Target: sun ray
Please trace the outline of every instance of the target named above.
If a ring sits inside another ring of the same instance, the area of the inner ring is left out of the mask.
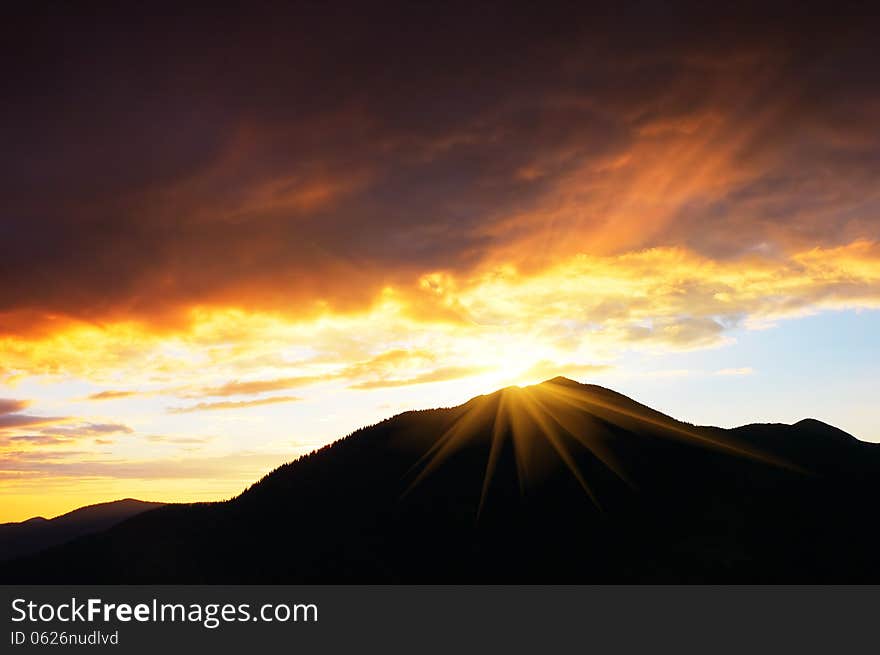
[[[597,398],[595,394],[590,394],[588,398],[565,388],[561,385],[553,385],[553,392],[569,398],[585,409],[595,411],[596,407],[645,423],[655,426],[677,438],[685,437],[685,440],[693,440],[705,447],[711,447],[731,454],[756,460],[779,467],[806,473],[804,469],[782,459],[738,443],[712,438],[697,428],[680,423],[670,417],[659,419],[650,415],[651,410],[646,408],[644,414],[628,410],[622,407],[604,402]]]
[[[532,397],[532,389],[524,389],[521,397],[523,406],[540,429],[540,433],[554,449],[567,468],[579,483],[598,509],[602,509],[601,505],[580,471],[553,424],[553,419],[539,408]]]
[[[491,482],[504,444],[506,431],[509,427],[508,415],[506,409],[508,395],[503,389],[499,396],[496,411],[495,419],[492,426],[492,433],[490,449],[477,513],[477,521],[481,516]]]
[[[531,387],[508,387],[494,394],[476,399],[456,416],[442,434],[410,468],[405,477],[416,474],[402,495],[406,496],[468,442],[477,439],[488,439],[488,451],[476,512],[477,522],[483,514],[505,443],[510,437],[520,496],[524,495],[532,477],[530,469],[537,456],[535,449],[542,443],[548,445],[597,508],[603,509],[595,491],[584,475],[566,440],[571,439],[586,450],[619,479],[633,489],[638,487],[614,452],[605,442],[609,429],[603,422],[608,421],[629,433],[629,422],[638,422],[632,428],[646,425],[656,428],[655,434],[775,466],[806,473],[800,467],[752,448],[730,441],[712,437],[699,428],[682,423],[646,408],[642,412],[602,398],[599,392],[583,387],[573,389],[565,385],[549,382]],[[629,401],[621,396],[621,403]]]
[[[458,417],[454,420],[452,424],[437,441],[411,468],[409,473],[423,465],[421,470],[407,488],[403,495],[405,496],[427,476],[443,463],[465,440],[471,436],[474,431],[472,429],[480,419],[485,417],[487,410],[486,406],[481,403],[477,403],[468,408]]]
[[[552,416],[568,434],[588,450],[611,471],[632,488],[637,487],[632,479],[626,474],[621,463],[611,450],[604,446],[597,434],[600,429],[597,419],[589,415],[583,414],[573,417],[564,412],[557,412]],[[536,393],[533,397],[545,413],[550,414],[551,410],[542,399]],[[560,399],[573,407],[578,407],[566,398]],[[582,424],[577,426],[578,418]]]

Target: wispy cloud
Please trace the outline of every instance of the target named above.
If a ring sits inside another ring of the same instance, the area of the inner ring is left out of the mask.
[[[306,386],[327,378],[326,376],[297,376],[257,380],[236,380],[217,386],[201,388],[191,392],[185,392],[180,395],[184,397],[216,397],[257,394]]]
[[[274,397],[264,398],[246,401],[232,401],[210,402],[199,403],[195,405],[184,407],[172,407],[167,409],[168,413],[175,414],[203,411],[244,409],[249,408],[274,404],[296,402],[301,401],[301,398],[292,396],[278,396]]]
[[[754,374],[754,369],[750,367],[742,367],[738,368],[727,368],[718,370],[713,373],[713,375],[722,376],[746,376]]]
[[[234,380],[218,386],[198,388],[192,391],[183,391],[179,396],[188,398],[209,397],[219,397],[239,395],[249,395],[307,386],[321,382],[336,380],[350,381],[365,377],[386,378],[403,369],[410,369],[414,366],[422,366],[435,360],[437,355],[423,349],[403,349],[397,348],[385,351],[321,374],[289,376],[270,379]],[[435,375],[443,376],[443,372],[436,372]],[[388,384],[387,386],[402,386],[399,384]],[[431,372],[423,375],[430,376]]]
[[[107,390],[94,393],[86,397],[87,400],[92,400],[96,401],[120,399],[138,395],[141,392],[129,390]]]
[[[186,445],[190,445],[205,444],[210,442],[212,438],[206,437],[180,437],[160,435],[150,435],[146,437],[147,441],[158,443],[166,443]]]
[[[0,399],[0,415],[15,413],[27,408],[32,403],[27,400],[3,399]]]
[[[60,436],[72,438],[77,438],[90,437],[113,434],[130,434],[134,432],[132,428],[126,425],[119,423],[98,423],[80,422],[69,426],[57,427],[57,426],[42,428],[39,432],[55,436]]]
[[[37,445],[41,446],[52,445],[62,445],[72,443],[76,440],[70,438],[43,434],[41,435],[20,435],[5,437],[0,437],[0,445],[10,445],[14,446],[29,445]]]
[[[225,456],[214,456],[204,457],[190,456],[184,459],[172,459],[168,458],[136,461],[120,459],[94,459],[94,453],[67,451],[63,453],[29,452],[0,453],[0,477],[49,479],[68,478],[157,479],[242,479],[242,485],[290,459],[290,455],[279,453],[236,452]]]
[[[71,420],[67,417],[61,417],[41,416],[25,414],[6,414],[0,416],[0,429],[13,428],[31,427],[57,423],[62,423]]]
[[[443,367],[416,375],[412,377],[400,379],[389,378],[372,380],[353,384],[350,388],[363,390],[410,386],[415,385],[453,380],[481,374],[486,371],[486,367],[475,367],[459,366],[457,367]]]

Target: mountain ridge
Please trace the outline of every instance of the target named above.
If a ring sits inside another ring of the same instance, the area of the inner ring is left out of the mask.
[[[404,412],[367,427],[275,469],[229,502],[170,506],[127,519],[113,528],[0,567],[1,581],[116,583],[273,583],[786,582],[880,581],[875,555],[880,535],[870,519],[880,495],[880,446],[838,437],[843,432],[814,420],[791,425],[755,424],[732,429],[686,424],[609,389],[556,378],[530,387],[508,387],[450,408]]]
[[[34,517],[18,522],[9,522],[0,524],[0,560],[7,560],[18,556],[35,553],[90,533],[103,531],[124,520],[145,511],[161,507],[163,503],[142,501],[131,498],[125,498],[81,507],[48,519],[41,516]]]

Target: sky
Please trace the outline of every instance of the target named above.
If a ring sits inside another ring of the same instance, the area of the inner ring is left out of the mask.
[[[257,3],[247,11],[186,12],[168,5],[83,12],[65,4],[46,4],[5,21],[1,63],[4,84],[0,145],[0,522],[55,515],[82,505],[124,497],[184,502],[228,498],[276,466],[369,424],[408,409],[454,405],[506,385],[535,383],[559,375],[607,386],[685,421],[722,426],[819,418],[868,441],[880,441],[875,392],[880,375],[880,106],[875,21],[841,5],[833,16],[820,16],[806,3],[742,3],[721,9],[704,3],[556,4],[528,9],[488,3],[386,3],[373,8]]]

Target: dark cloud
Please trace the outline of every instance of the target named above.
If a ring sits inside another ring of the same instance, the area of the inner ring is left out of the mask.
[[[755,248],[830,245],[878,234],[880,139],[875,128],[878,105],[875,21],[837,9],[820,18],[809,4],[737,3],[737,7],[661,2],[520,9],[504,4],[395,3],[363,9],[277,6],[246,12],[212,11],[210,15],[124,7],[94,15],[70,6],[6,19],[0,189],[4,198],[0,268],[0,331],[14,334],[52,328],[51,315],[102,321],[131,316],[169,325],[186,318],[189,306],[216,303],[308,313],[329,306],[342,310],[362,307],[387,283],[406,285],[420,273],[439,268],[466,271],[488,260],[520,258],[535,266],[569,251],[612,251],[680,243],[719,257]]]

